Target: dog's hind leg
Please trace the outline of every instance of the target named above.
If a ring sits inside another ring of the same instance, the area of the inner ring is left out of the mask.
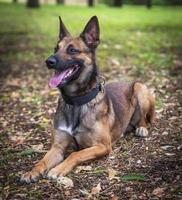
[[[134,85],[134,94],[137,99],[139,106],[140,118],[138,123],[137,126],[135,133],[136,136],[146,137],[148,136],[148,132],[147,127],[148,129],[148,123],[152,123],[154,119],[154,107],[155,99],[154,97],[147,88],[144,84],[137,82]]]

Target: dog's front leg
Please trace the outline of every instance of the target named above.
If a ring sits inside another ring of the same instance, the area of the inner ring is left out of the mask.
[[[85,149],[81,150],[77,152],[74,152],[69,155],[67,159],[65,159],[62,163],[58,165],[54,168],[49,171],[48,176],[49,178],[53,178],[54,179],[58,177],[59,176],[63,176],[69,173],[74,167],[83,162],[86,161],[98,158],[99,157],[109,154],[111,150],[111,145],[98,144],[98,145]]]
[[[28,183],[37,181],[37,180],[41,174],[42,175],[53,167],[55,166],[63,160],[66,147],[70,144],[71,140],[70,136],[67,134],[63,132],[56,132],[56,133],[53,138],[53,141],[51,149],[47,152],[43,159],[38,162],[32,170],[22,175],[21,180],[19,181]]]

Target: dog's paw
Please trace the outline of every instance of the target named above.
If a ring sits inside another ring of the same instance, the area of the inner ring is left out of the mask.
[[[56,168],[52,168],[49,172],[48,171],[47,178],[52,179],[56,179],[60,176],[62,176],[62,175],[58,167],[54,167]]]
[[[31,171],[27,172],[21,176],[20,181],[22,183],[27,183],[36,182],[40,176],[40,173],[36,171]]]
[[[135,132],[135,135],[141,137],[147,137],[148,136],[148,132],[147,128],[143,127],[138,127]]]
[[[53,168],[48,172],[47,177],[47,178],[52,179],[58,179],[56,178],[61,177],[67,175],[71,170],[73,168],[72,165],[67,166],[66,167],[64,163],[62,163],[57,166]]]

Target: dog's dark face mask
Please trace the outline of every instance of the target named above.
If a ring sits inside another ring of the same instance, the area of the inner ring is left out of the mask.
[[[55,54],[50,56],[46,61],[47,67],[50,69],[54,69],[55,73],[49,82],[49,86],[52,88],[56,87],[61,88],[66,85],[75,83],[77,84],[81,84],[85,83],[88,78],[93,73],[95,65],[95,50],[99,43],[99,26],[97,16],[93,16],[89,21],[82,32],[79,37],[74,38],[70,35],[60,17],[60,26],[59,41],[55,50]]]

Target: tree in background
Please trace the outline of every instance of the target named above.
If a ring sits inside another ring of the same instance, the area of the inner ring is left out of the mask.
[[[17,3],[17,0],[13,0],[13,3]]]
[[[164,4],[171,5],[182,5],[182,0],[162,0],[166,3]]]
[[[64,4],[64,0],[56,0],[57,4]]]
[[[149,8],[151,8],[152,5],[182,5],[182,0],[152,0],[154,1],[150,0],[125,0],[124,3],[134,5],[145,5]]]
[[[146,0],[146,5],[149,10],[152,6],[152,0]]]
[[[88,1],[88,6],[91,7],[95,6],[94,5],[94,0],[88,0],[87,3]]]
[[[123,4],[123,0],[113,0],[113,6],[117,7],[121,7]]]
[[[39,0],[27,0],[27,7],[30,8],[36,8],[40,7]]]

